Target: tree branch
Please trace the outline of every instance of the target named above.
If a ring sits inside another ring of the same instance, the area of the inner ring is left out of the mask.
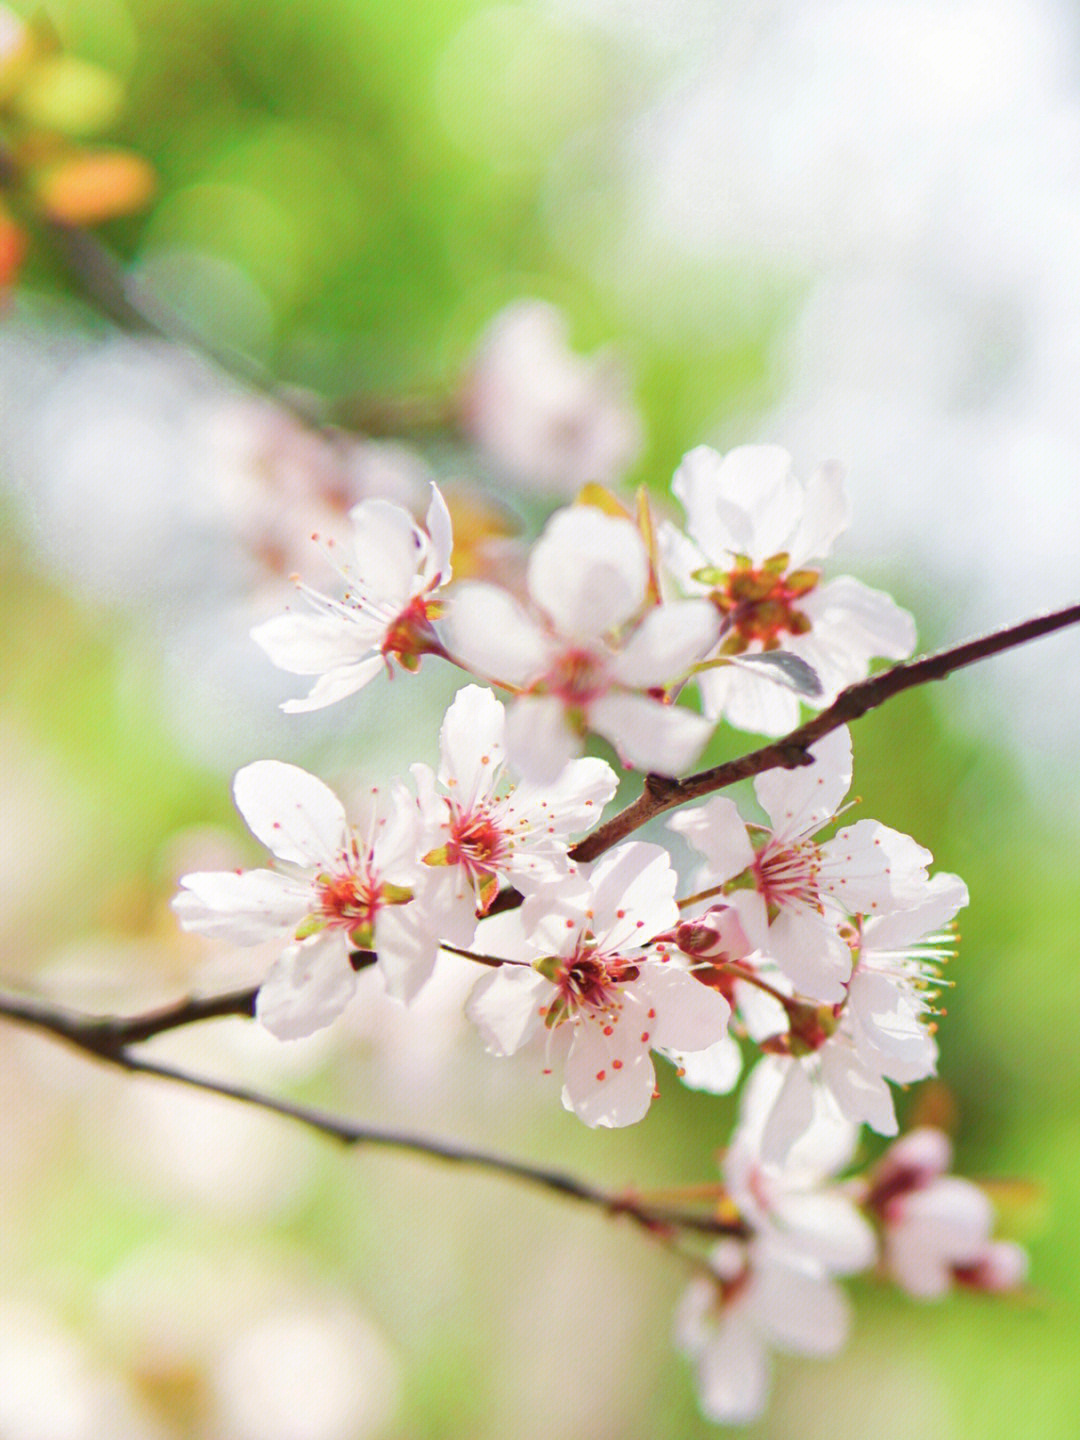
[[[282,1099],[250,1087],[199,1075],[182,1068],[133,1054],[130,1047],[154,1035],[207,1018],[252,1014],[255,991],[246,990],[210,999],[191,998],[151,1014],[129,1018],[88,1016],[24,996],[0,993],[0,1016],[40,1031],[104,1062],[131,1073],[155,1076],[279,1115],[350,1147],[371,1146],[401,1150],[450,1163],[499,1173],[593,1206],[611,1215],[625,1214],[651,1234],[667,1238],[676,1232],[742,1236],[748,1232],[740,1222],[720,1219],[714,1215],[649,1204],[632,1194],[605,1191],[567,1173],[447,1141],[356,1123],[315,1108]]]
[[[846,688],[831,705],[788,735],[749,753],[680,780],[649,774],[640,797],[572,848],[570,856],[581,863],[593,860],[658,815],[688,801],[697,799],[774,768],[797,768],[812,763],[809,748],[828,733],[863,716],[897,694],[929,682],[944,679],[953,672],[1080,622],[1080,603],[1035,617],[918,659],[903,662]]]

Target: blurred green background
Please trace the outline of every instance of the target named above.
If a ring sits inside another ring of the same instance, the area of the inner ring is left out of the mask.
[[[813,278],[812,267],[658,247],[654,264],[621,248],[632,172],[622,140],[659,93],[675,60],[643,22],[621,28],[563,9],[437,0],[400,10],[373,0],[330,0],[314,9],[283,0],[72,0],[43,7],[66,48],[123,79],[128,102],[109,134],[153,161],[161,192],[145,213],[103,226],[103,237],[213,350],[240,350],[283,384],[346,411],[360,399],[451,394],[486,322],[510,300],[536,294],[564,308],[579,350],[613,342],[629,362],[647,441],[628,481],[663,491],[680,454],[701,441],[752,432],[785,392],[773,347]],[[684,1278],[676,1263],[627,1227],[511,1183],[401,1156],[340,1152],[273,1119],[96,1069],[6,1025],[0,1050],[0,1340],[42,1407],[14,1420],[4,1440],[91,1435],[331,1440],[363,1436],[686,1437],[715,1433],[696,1411],[690,1368],[670,1350],[670,1312]],[[1033,787],[1007,724],[1008,684],[988,665],[967,682],[901,697],[857,726],[855,779],[863,813],[912,833],[972,890],[941,1033],[943,1089],[901,1098],[902,1111],[956,1114],[959,1173],[1031,1181],[1003,1195],[1002,1231],[1031,1245],[1031,1293],[923,1306],[858,1282],[853,1342],[837,1362],[781,1361],[772,1406],[752,1436],[1073,1437],[1079,1408],[1079,1058],[1071,1027],[1080,994],[1075,767]],[[228,731],[229,665],[197,692],[198,714],[177,730],[176,632],[162,618],[169,596],[100,598],[77,571],[52,565],[40,500],[17,449],[8,453],[1,561],[7,621],[1,628],[2,975],[89,1009],[138,1008],[197,986],[229,988],[261,973],[175,933],[166,903],[191,856],[250,849],[227,796],[232,764],[265,753],[320,764],[328,776],[431,758],[443,688],[384,686],[312,729],[279,724],[274,697],[254,690],[255,730]],[[490,1062],[458,1017],[463,987],[455,972],[413,1019],[371,994],[324,1039],[279,1049],[236,1020],[160,1044],[161,1052],[222,1075],[245,1076],[357,1117],[444,1134],[641,1189],[711,1178],[733,1106],[668,1084],[646,1122],[625,1133],[587,1133],[523,1062]],[[30,255],[21,296],[7,300],[6,430],[21,426],[12,396],[59,335],[101,344],[106,328],[43,246]],[[924,645],[962,638],[963,584],[883,545],[859,569],[915,611]],[[429,432],[418,443],[436,472],[459,478],[474,463],[460,442]],[[1046,667],[1074,668],[1074,641],[1046,646]],[[535,524],[539,501],[513,497],[514,511]],[[711,759],[743,748],[731,735],[716,739]],[[193,745],[191,723],[228,733]]]

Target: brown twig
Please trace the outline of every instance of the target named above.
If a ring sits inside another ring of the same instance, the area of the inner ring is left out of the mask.
[[[680,780],[648,774],[640,797],[571,849],[570,856],[581,863],[593,860],[661,813],[777,767],[792,769],[811,764],[810,747],[828,733],[863,716],[897,694],[923,684],[942,679],[960,669],[1080,622],[1080,604],[1074,604],[1033,618],[918,659],[903,662],[845,689],[831,705],[788,735],[749,753]]]
[[[645,1230],[661,1236],[687,1232],[709,1235],[745,1235],[742,1223],[682,1209],[647,1204],[630,1193],[608,1192],[567,1173],[447,1141],[361,1124],[242,1085],[196,1074],[183,1068],[133,1054],[131,1047],[157,1034],[204,1019],[226,1015],[251,1014],[255,991],[239,991],[208,1000],[188,999],[148,1015],[129,1018],[88,1016],[24,996],[0,993],[0,1015],[40,1031],[104,1062],[131,1073],[154,1076],[277,1114],[350,1147],[371,1146],[401,1150],[452,1163],[500,1173],[599,1208],[610,1215],[625,1214]]]

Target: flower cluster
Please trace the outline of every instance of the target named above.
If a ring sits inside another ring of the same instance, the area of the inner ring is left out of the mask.
[[[863,1175],[850,1173],[861,1128],[898,1135],[893,1089],[936,1073],[935,1004],[967,891],[959,877],[929,871],[933,856],[913,839],[868,817],[841,824],[853,773],[850,732],[835,724],[811,747],[753,772],[760,821],[718,793],[670,818],[671,846],[627,838],[637,821],[596,829],[620,779],[609,761],[581,754],[590,735],[607,742],[623,767],[651,772],[660,789],[699,760],[717,723],[777,735],[866,675],[873,657],[903,658],[915,645],[912,619],[888,597],[846,576],[823,583],[818,566],[847,518],[838,469],[829,465],[800,485],[778,447],[691,451],[674,476],[688,535],[594,486],[549,519],[516,576],[454,580],[450,515],[435,485],[423,524],[389,499],[367,499],[352,508],[337,596],[299,586],[310,613],[286,613],[257,626],[253,637],[281,669],[315,678],[311,693],[284,706],[302,712],[346,700],[378,676],[415,673],[426,655],[469,676],[442,719],[438,769],[422,764],[345,804],[317,777],[272,759],[244,766],[233,782],[237,810],[274,859],[267,869],[184,875],[174,906],[184,928],[244,945],[277,940],[281,950],[258,993],[257,1018],[281,1039],[304,1036],[332,1022],[354,994],[356,970],[374,964],[391,996],[407,1004],[425,986],[441,948],[482,969],[466,1009],[488,1051],[562,1075],[562,1105],[590,1127],[638,1123],[658,1091],[657,1055],[690,1088],[729,1092],[752,1059],[716,1202],[717,1248],[694,1259],[698,1274],[678,1313],[677,1340],[696,1362],[703,1408],[718,1421],[748,1421],[764,1406],[771,1349],[830,1355],[845,1341],[850,1309],[837,1279],[875,1266],[911,1294],[930,1299],[957,1283],[996,1291],[1022,1282],[1023,1252],[992,1238],[993,1213],[984,1191],[946,1174],[951,1150],[939,1132],[912,1131]]]

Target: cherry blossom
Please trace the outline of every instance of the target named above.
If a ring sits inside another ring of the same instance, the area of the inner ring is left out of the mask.
[[[526,488],[570,498],[587,482],[614,483],[628,470],[642,446],[642,426],[631,400],[622,367],[610,352],[587,359],[574,354],[568,347],[566,318],[553,306],[539,300],[520,300],[503,310],[492,323],[481,344],[466,392],[464,425],[510,480]]]
[[[945,1133],[928,1127],[913,1130],[889,1148],[876,1169],[864,1204],[879,1219],[884,1235],[884,1268],[905,1291],[919,1299],[939,1299],[957,1283],[973,1288],[995,1291],[1014,1289],[1026,1278],[1027,1258],[1021,1246],[992,1239],[995,1212],[987,1193],[972,1183],[947,1173],[952,1162],[952,1147]]]
[[[424,764],[413,765],[423,826],[421,845],[427,865],[441,867],[446,882],[431,902],[438,907],[443,938],[464,946],[473,940],[477,917],[489,909],[502,877],[523,892],[567,873],[572,866],[566,854],[573,836],[592,827],[617,788],[618,778],[608,763],[592,757],[571,761],[553,783],[542,787],[527,781],[513,787],[508,779],[505,752],[505,709],[489,690],[472,685],[459,691],[444,718],[440,734],[441,765],[437,776]]]
[[[663,848],[643,842],[629,842],[608,852],[589,871],[553,887],[525,947],[536,957],[532,963],[505,964],[480,979],[467,1008],[491,1052],[509,1056],[545,1028],[551,1042],[569,1035],[562,1103],[590,1126],[624,1126],[641,1120],[649,1108],[657,1081],[649,1052],[656,1048],[691,1052],[707,1048],[724,1032],[731,1009],[723,997],[698,983],[663,947],[647,952],[648,942],[677,922],[676,875]]]
[[[712,660],[783,649],[808,663],[823,687],[813,703],[826,706],[842,688],[866,676],[872,657],[906,658],[915,646],[913,618],[888,596],[846,576],[821,584],[821,571],[808,563],[823,558],[848,522],[840,470],[834,463],[823,466],[805,483],[793,476],[791,456],[778,445],[740,446],[723,455],[703,445],[686,454],[671,485],[686,511],[690,540],[668,524],[659,537],[668,564],[686,594],[708,594],[725,620],[724,632]],[[715,720],[725,718],[734,728],[770,735],[784,734],[799,724],[799,696],[758,671],[738,664],[721,664],[698,673],[705,713]]]
[[[714,1248],[709,1259],[710,1274],[695,1279],[683,1296],[675,1318],[675,1342],[694,1360],[700,1405],[707,1418],[726,1424],[749,1423],[761,1414],[768,1400],[772,1350],[822,1357],[831,1355],[843,1348],[851,1322],[848,1298],[823,1267],[810,1258],[796,1258],[788,1251],[775,1248],[767,1237],[756,1237],[748,1242],[727,1238]]]
[[[554,779],[580,748],[585,731],[592,729],[610,741],[628,766],[678,775],[696,759],[712,730],[711,722],[685,708],[663,703],[656,693],[680,677],[713,643],[720,623],[712,606],[701,599],[651,606],[639,621],[649,588],[649,559],[640,534],[631,521],[582,505],[556,512],[533,548],[527,571],[528,592],[538,614],[531,614],[506,591],[484,582],[459,586],[447,613],[446,632],[453,657],[475,672],[519,692],[506,724],[510,757],[527,778],[541,784]]]
[[[431,973],[438,947],[422,898],[426,870],[417,859],[418,814],[404,787],[396,786],[389,797],[372,790],[361,823],[350,827],[341,801],[326,785],[300,768],[272,760],[256,762],[241,769],[234,779],[235,804],[252,832],[271,852],[282,868],[227,872],[197,872],[183,876],[173,906],[184,929],[249,946],[277,937],[288,943],[258,992],[258,1019],[279,1038],[297,1038],[331,1023],[352,996],[356,981],[348,956],[355,949],[373,949],[390,994],[410,1000]]]
[[[442,652],[432,623],[442,608],[435,593],[450,580],[451,527],[449,513],[434,483],[424,531],[404,508],[383,499],[363,500],[350,511],[352,557],[339,563],[346,589],[341,599],[330,598],[298,581],[299,589],[315,614],[287,613],[256,626],[251,635],[278,667],[292,673],[320,677],[305,698],[286,701],[281,708],[292,713],[320,709],[358,691],[396,658],[403,667],[415,671],[423,654]]]
[[[758,775],[754,783],[755,795],[772,822],[772,828],[748,827],[732,800],[716,796],[701,806],[673,816],[668,825],[707,858],[697,882],[724,888],[752,945],[772,958],[803,996],[827,1002],[843,1001],[852,968],[851,949],[842,932],[849,915],[903,908],[920,900],[931,855],[907,836],[871,820],[860,821],[822,842],[815,839],[817,832],[837,817],[852,778],[850,733],[842,726],[812,746],[813,764],[793,770],[775,770]]]

